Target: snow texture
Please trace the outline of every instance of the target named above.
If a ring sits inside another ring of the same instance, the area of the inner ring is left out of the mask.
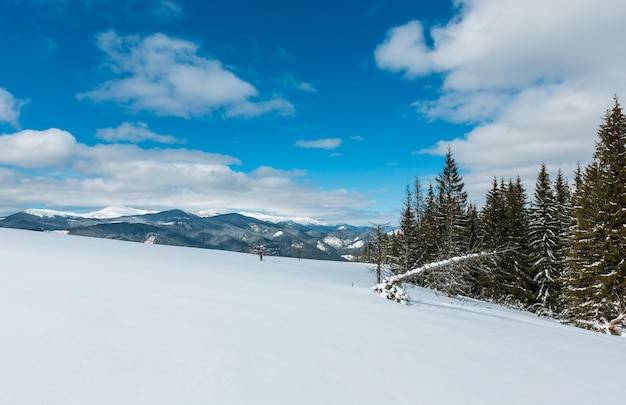
[[[347,242],[339,238],[332,236],[326,236],[323,240],[324,243],[336,249],[339,249],[345,246],[346,243]]]
[[[406,306],[378,298],[371,289],[375,279],[366,264],[272,257],[262,261],[250,254],[125,242],[0,228],[1,257],[0,274],[0,403],[5,404],[485,404],[570,404],[619,403],[624,394],[617,388],[626,363],[626,339],[561,325],[547,319],[470,300],[453,300],[416,287],[408,290],[413,300]]]

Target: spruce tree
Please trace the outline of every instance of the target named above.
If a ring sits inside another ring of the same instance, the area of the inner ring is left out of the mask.
[[[485,204],[482,209],[479,216],[479,239],[482,249],[489,251],[494,251],[503,247],[506,243],[504,236],[502,223],[504,223],[505,213],[503,190],[494,176],[492,188],[487,193],[485,200]],[[491,270],[487,272],[481,272],[476,275],[475,290],[473,294],[476,298],[491,299],[495,299],[496,294],[495,289],[497,281],[496,272],[498,271],[499,261],[495,256],[487,267]]]
[[[403,211],[397,236],[399,244],[398,256],[395,261],[394,273],[403,273],[412,270],[417,264],[421,254],[420,250],[419,241],[418,225],[415,212],[413,195],[409,186],[406,186],[405,198]]]
[[[447,149],[443,171],[436,177],[437,191],[436,219],[440,242],[440,258],[457,256],[467,252],[468,248],[467,227],[467,194],[464,190],[464,185],[462,177],[459,173],[457,164],[453,158],[451,148]]]
[[[424,197],[420,180],[416,177],[414,180],[414,187],[413,192],[414,204],[413,206],[415,215],[416,235],[417,238],[416,243],[416,248],[418,253],[416,256],[417,260],[416,264],[419,265],[423,264],[426,256],[427,256],[427,248],[425,240],[426,239],[424,226],[425,218],[426,202]]]
[[[613,108],[607,111],[598,130],[598,140],[592,162],[585,169],[574,196],[574,215],[576,222],[573,233],[570,272],[568,279],[566,313],[571,321],[591,328],[599,322],[606,322],[624,311],[626,304],[626,126],[626,118],[616,96]]]
[[[566,179],[561,170],[559,170],[553,186],[554,190],[557,220],[557,230],[556,245],[554,249],[558,277],[556,281],[557,287],[555,291],[554,311],[553,315],[558,316],[561,312],[563,308],[563,287],[568,269],[568,263],[567,259],[571,243],[571,238],[574,221],[572,211],[572,197],[570,187]]]
[[[532,279],[532,270],[530,260],[530,251],[528,229],[529,216],[527,195],[520,177],[518,176],[515,183],[509,182],[506,198],[507,206],[507,222],[509,246],[514,249],[509,253],[508,266],[514,281],[511,287],[511,295],[516,305],[525,306],[531,305],[535,303],[534,296],[536,293],[536,286]]]
[[[423,262],[431,262],[437,259],[441,244],[437,225],[436,214],[437,209],[436,204],[436,198],[433,185],[430,182],[424,205],[424,209],[421,224],[422,230],[421,234],[423,249]]]
[[[554,311],[559,292],[560,267],[556,253],[559,247],[559,221],[555,194],[545,164],[542,164],[535,186],[534,201],[529,213],[529,234],[530,252],[535,281],[538,289],[537,298],[542,307],[540,312],[552,315]]]
[[[533,297],[532,279],[530,275],[528,236],[527,232],[528,218],[526,203],[526,194],[519,177],[516,183],[511,180],[506,184],[503,180],[499,183],[494,179],[493,188],[487,193],[486,202],[480,214],[480,239],[484,250],[497,250],[506,249],[505,252],[495,257],[489,265],[490,271],[478,274],[476,282],[476,297],[522,308],[534,302]]]
[[[432,206],[434,213],[431,231],[435,231],[437,244],[434,259],[438,260],[466,254],[469,248],[467,202],[467,194],[464,190],[464,184],[456,163],[453,158],[451,149],[449,147],[445,157],[444,170],[436,177],[436,197]],[[471,291],[472,285],[471,275],[464,268],[449,266],[428,273],[423,280],[428,286],[453,295],[461,293],[467,294]]]

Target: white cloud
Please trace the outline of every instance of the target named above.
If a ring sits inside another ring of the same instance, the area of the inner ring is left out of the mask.
[[[429,73],[432,69],[432,61],[429,55],[429,49],[425,46],[422,24],[418,21],[412,21],[404,25],[396,27],[391,30],[383,43],[376,48],[375,52],[375,56],[378,67],[382,69],[387,69],[394,72],[405,72],[406,77],[413,77]]]
[[[339,138],[326,138],[310,141],[300,140],[296,142],[295,146],[302,148],[307,148],[330,149],[334,149],[338,147],[342,144],[342,140]]]
[[[267,177],[288,178],[305,176],[308,173],[304,170],[293,170],[289,171],[276,169],[268,166],[261,166],[252,172],[252,175],[259,177]]]
[[[89,145],[78,143],[70,133],[56,129],[49,129],[44,131],[21,131],[14,134],[0,136],[0,187],[3,191],[3,198],[0,202],[0,212],[14,211],[38,204],[53,208],[72,207],[99,208],[112,205],[151,209],[181,208],[194,212],[229,212],[248,211],[287,216],[304,216],[338,222],[352,220],[366,224],[372,214],[362,211],[372,204],[363,195],[345,190],[320,190],[306,183],[306,170],[283,170],[262,166],[250,172],[237,170],[240,160],[231,156],[178,148],[142,148],[135,144],[103,144]]]
[[[0,135],[0,164],[9,165],[25,168],[38,168],[62,165],[68,163],[76,151],[77,145],[75,138],[68,132],[53,128],[42,131],[26,130],[11,134]]]
[[[142,110],[165,116],[177,116],[187,118],[194,116],[211,115],[216,109],[224,109],[228,116],[252,116],[274,111],[285,114],[293,114],[293,107],[287,100],[275,99],[267,101],[253,101],[260,94],[253,85],[241,79],[224,67],[219,60],[206,58],[198,55],[198,45],[189,41],[169,37],[163,34],[154,34],[146,37],[132,36],[123,37],[112,31],[98,34],[98,46],[107,56],[106,69],[116,77],[105,82],[95,90],[77,95],[81,99],[87,98],[97,101],[112,101],[136,110]]]
[[[148,129],[147,124],[142,122],[131,123],[127,122],[123,122],[118,128],[110,128],[98,129],[95,136],[109,142],[114,142],[125,141],[134,143],[138,143],[144,141],[150,141],[168,144],[182,143],[182,141],[170,135],[159,135]]]
[[[5,122],[17,127],[21,107],[27,102],[24,100],[18,100],[10,93],[4,88],[0,87],[0,123]]]
[[[284,85],[298,89],[298,90],[310,93],[317,93],[317,89],[310,83],[308,83],[296,78],[293,74],[287,73],[282,75],[280,81]]]
[[[555,173],[559,167],[570,177],[577,162],[587,163],[593,152],[597,129],[605,109],[611,106],[613,94],[626,95],[626,54],[622,50],[626,27],[621,21],[626,12],[626,3],[611,0],[589,1],[552,0],[548,2],[539,0],[459,0],[457,13],[447,25],[432,28],[428,31],[433,46],[426,46],[423,25],[417,20],[391,30],[375,54],[379,68],[401,73],[408,78],[436,74],[442,77],[443,83],[435,100],[419,100],[414,103],[420,113],[430,118],[475,125],[464,137],[449,142],[442,142],[422,152],[443,154],[450,143],[457,161],[466,171],[465,179],[472,195],[482,197],[489,188],[494,175],[514,178],[519,174],[530,190],[543,161]]]
[[[278,114],[287,116],[295,114],[295,108],[289,101],[277,98],[272,100],[261,102],[255,102],[243,101],[232,106],[227,110],[225,116],[230,117],[241,116],[239,117],[249,118],[265,114],[269,112],[276,111]]]

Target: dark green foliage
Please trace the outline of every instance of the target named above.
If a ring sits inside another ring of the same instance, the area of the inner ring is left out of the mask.
[[[395,236],[397,238],[398,252],[398,256],[394,258],[394,265],[392,269],[393,273],[403,273],[412,269],[417,265],[420,258],[420,239],[418,223],[414,203],[413,194],[408,185],[406,188],[404,206],[399,229]]]
[[[464,183],[460,174],[456,163],[452,156],[452,152],[449,148],[445,157],[444,170],[436,177],[437,192],[437,196],[435,212],[436,227],[438,231],[439,258],[443,258],[457,256],[467,251],[468,249],[467,227],[468,223],[467,208],[467,194],[464,190]]]
[[[599,140],[596,145],[593,161],[585,168],[574,195],[574,215],[576,222],[573,230],[570,269],[567,279],[566,300],[566,316],[573,322],[593,327],[596,322],[605,322],[623,312],[626,305],[626,162],[626,118],[616,97],[613,107],[606,112],[598,131]]]
[[[535,186],[534,200],[530,210],[529,232],[530,244],[530,258],[532,263],[534,278],[538,288],[537,298],[547,311],[552,311],[556,295],[558,266],[554,252],[556,248],[558,229],[556,205],[553,190],[545,164],[542,164]]]
[[[486,299],[519,307],[525,307],[533,303],[533,286],[529,262],[528,223],[528,210],[526,206],[526,193],[519,178],[515,183],[510,179],[507,185],[502,180],[499,185],[495,179],[491,190],[487,193],[486,203],[480,215],[480,238],[483,250],[505,250],[493,259],[489,266],[490,271],[477,274],[476,289],[476,296]]]

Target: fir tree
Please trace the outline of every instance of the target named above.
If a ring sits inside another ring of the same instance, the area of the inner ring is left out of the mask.
[[[467,194],[464,190],[464,184],[456,163],[452,156],[452,152],[449,147],[445,157],[444,170],[436,177],[437,189],[437,206],[436,215],[437,227],[439,232],[440,248],[440,258],[451,257],[460,255],[464,253],[468,250],[467,228]]]
[[[526,194],[520,179],[515,183],[509,179],[508,185],[502,180],[499,185],[494,178],[492,189],[488,192],[485,205],[480,213],[480,238],[483,248],[487,250],[497,250],[506,249],[505,252],[495,257],[489,266],[490,271],[478,274],[476,282],[476,297],[519,307],[525,307],[533,302],[532,291],[532,279],[529,273],[528,256],[529,252],[527,231],[528,217],[526,203]]]
[[[626,169],[626,118],[616,97],[613,107],[607,111],[598,130],[599,140],[591,163],[585,168],[574,196],[574,215],[576,222],[573,232],[571,266],[567,290],[566,313],[571,321],[591,327],[598,322],[605,322],[623,311],[626,304]]]
[[[559,248],[559,220],[555,194],[545,165],[542,164],[535,186],[534,201],[529,213],[529,228],[530,256],[534,273],[534,280],[537,284],[538,291],[536,296],[543,308],[542,312],[553,313],[560,289],[559,283],[560,275],[560,267],[556,253]]]
[[[393,269],[394,273],[404,273],[414,268],[417,264],[420,257],[419,235],[418,224],[414,207],[414,202],[413,195],[409,186],[406,186],[404,206],[399,229],[397,235],[399,245],[398,256],[394,261],[395,265]]]
[[[422,265],[427,254],[427,248],[425,240],[425,232],[424,226],[425,218],[426,202],[423,194],[420,180],[416,177],[414,181],[414,188],[413,192],[416,233],[417,241],[416,239],[417,259],[416,265]]]
[[[437,207],[436,206],[436,198],[433,185],[430,182],[424,205],[424,209],[421,224],[421,236],[423,248],[423,261],[428,262],[436,260],[440,249],[441,242],[439,238],[439,233],[437,225],[436,216]]]
[[[563,310],[563,287],[568,269],[568,263],[567,259],[571,243],[571,238],[574,222],[572,214],[572,197],[569,185],[561,170],[559,170],[553,186],[554,190],[557,220],[557,236],[555,241],[556,245],[554,251],[557,269],[557,289],[555,290],[554,315],[558,315]]]
[[[444,170],[436,177],[437,193],[434,199],[429,201],[433,210],[433,216],[429,231],[435,233],[436,249],[433,259],[438,260],[462,255],[467,253],[469,244],[468,232],[467,199],[467,194],[464,190],[464,184],[455,161],[452,156],[452,152],[449,147],[445,157]],[[454,295],[461,293],[467,294],[471,291],[472,285],[471,275],[462,268],[451,266],[430,272],[424,276],[423,282],[429,287]]]

